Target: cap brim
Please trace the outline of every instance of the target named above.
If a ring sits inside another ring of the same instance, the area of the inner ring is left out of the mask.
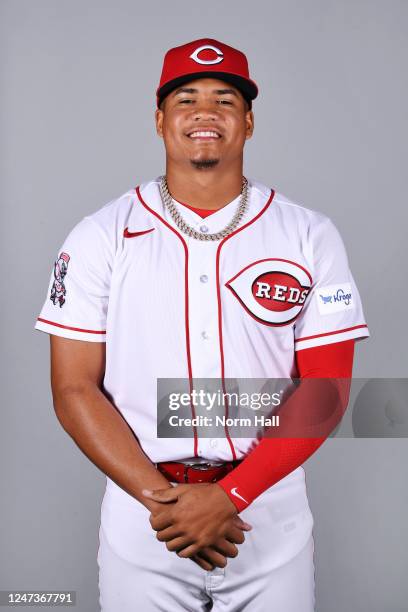
[[[190,81],[205,78],[212,78],[219,79],[231,84],[239,90],[240,90],[243,96],[251,105],[251,101],[257,97],[258,93],[258,88],[254,81],[245,78],[239,75],[228,73],[212,71],[204,72],[194,73],[178,77],[166,83],[160,88],[159,87],[156,93],[158,102],[158,106],[166,96],[177,87],[178,87]]]

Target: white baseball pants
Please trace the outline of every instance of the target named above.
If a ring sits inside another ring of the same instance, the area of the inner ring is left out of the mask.
[[[176,553],[168,551],[164,543],[158,541],[148,521],[149,511],[109,479],[101,509],[100,544],[98,554],[100,602],[101,612],[203,612],[209,610],[217,612],[313,612],[315,608],[314,583],[314,562],[313,519],[307,499],[303,468],[298,468],[255,500],[240,516],[254,527],[251,532],[245,532],[245,542],[239,546],[239,556],[229,560],[226,567],[207,572],[188,559],[179,558]]]

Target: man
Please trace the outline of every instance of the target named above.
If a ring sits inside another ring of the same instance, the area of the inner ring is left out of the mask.
[[[258,92],[243,53],[219,41],[203,38],[170,50],[165,57],[157,95],[156,128],[166,150],[166,174],[130,190],[76,224],[56,256],[66,264],[57,281],[64,300],[56,301],[53,274],[46,300],[35,327],[50,334],[52,392],[59,422],[91,461],[108,476],[102,507],[98,559],[101,609],[105,612],[198,610],[308,612],[314,609],[313,520],[307,499],[302,463],[318,448],[333,429],[347,405],[348,387],[328,381],[351,378],[354,340],[369,336],[358,294],[339,232],[325,215],[304,208],[255,180],[243,178],[243,148],[255,129],[252,102]],[[289,423],[297,423],[305,435],[293,435],[291,427],[282,427],[280,437],[265,431],[262,437],[233,437],[227,425],[223,437],[203,437],[194,425],[190,437],[170,438],[157,436],[157,379],[187,379],[192,390],[194,380],[201,379],[227,379],[297,378],[303,382],[285,403]],[[321,378],[319,388],[305,384]],[[312,421],[326,426],[309,427]]]

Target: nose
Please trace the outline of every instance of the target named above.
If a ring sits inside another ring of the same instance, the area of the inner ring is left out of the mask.
[[[193,121],[208,120],[217,120],[219,117],[218,109],[215,104],[217,104],[209,100],[203,100],[196,103],[193,110]]]

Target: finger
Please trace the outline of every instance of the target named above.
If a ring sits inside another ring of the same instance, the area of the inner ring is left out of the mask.
[[[214,566],[206,560],[202,558],[199,557],[199,555],[198,555],[189,558],[194,562],[198,565],[198,566],[207,571],[212,571],[214,568]]]
[[[204,547],[198,551],[196,556],[199,556],[206,561],[216,567],[224,568],[227,564],[227,558],[223,555],[211,547]],[[185,549],[179,553],[179,557],[180,555],[189,549]]]
[[[178,553],[188,547],[192,545],[192,540],[188,538],[186,537],[188,536],[179,536],[167,542],[166,541],[166,546],[169,551]],[[190,556],[192,555],[188,555],[186,556]]]
[[[234,522],[236,525],[236,526],[245,531],[249,531],[252,529],[252,525],[244,521],[239,517],[235,517],[237,518],[234,518]]]
[[[172,516],[168,513],[161,513],[158,515],[150,515],[149,521],[152,527],[156,531],[160,531],[165,529],[171,527],[173,523],[172,520]]]
[[[226,532],[225,534],[225,538],[229,541],[236,544],[242,544],[245,540],[245,536],[242,530],[232,525]]]
[[[198,553],[199,549],[198,545],[193,543],[192,545],[191,543],[186,546],[182,546],[178,548],[177,554],[179,557],[186,558],[195,556]],[[172,544],[171,543],[167,543],[166,545],[167,547]]]
[[[165,529],[161,530],[158,531],[156,536],[158,540],[164,542],[168,542],[184,535],[180,529],[180,528],[173,525]]]
[[[221,538],[213,544],[211,548],[225,557],[235,558],[238,554],[238,549],[236,545],[224,538]]]
[[[177,487],[170,488],[162,489],[151,491],[153,490],[143,489],[142,494],[146,497],[155,501],[163,503],[173,502],[176,501],[179,495],[179,492],[177,492]]]

